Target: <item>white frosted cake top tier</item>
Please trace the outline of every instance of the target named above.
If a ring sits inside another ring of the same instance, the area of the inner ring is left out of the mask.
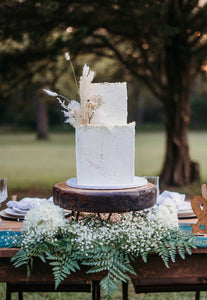
[[[96,110],[92,119],[91,120],[91,124],[98,125],[104,125],[108,126],[119,125],[125,125],[127,122],[127,91],[126,82],[121,83],[92,83],[90,87],[89,94],[89,98],[95,95],[101,96],[102,100],[101,106]]]

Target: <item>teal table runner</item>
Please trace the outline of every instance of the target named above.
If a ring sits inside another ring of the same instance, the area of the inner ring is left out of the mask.
[[[11,247],[13,239],[13,236],[17,235],[18,236],[22,235],[21,234],[21,232],[15,231],[0,231],[0,248],[6,248]],[[200,236],[196,236],[198,243],[196,246],[199,248],[207,248],[207,237]],[[184,223],[179,225],[181,230],[188,231],[192,232],[192,228],[190,225],[190,223]],[[201,227],[202,229],[202,226]]]
[[[196,245],[198,248],[207,248],[207,237],[200,236],[196,236],[196,238],[198,242]],[[185,230],[183,231],[188,231],[192,232],[193,229],[192,228],[190,225],[190,223],[184,223],[179,225],[180,229]],[[201,225],[201,229],[204,229],[204,227],[205,226]]]
[[[13,237],[16,236],[20,236],[21,234],[21,232],[15,231],[0,231],[0,248],[7,248],[11,247],[13,241]]]

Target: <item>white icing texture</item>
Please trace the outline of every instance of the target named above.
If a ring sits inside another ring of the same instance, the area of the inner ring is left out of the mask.
[[[127,93],[126,82],[121,83],[93,83],[90,85],[89,98],[95,95],[101,96],[103,102],[99,108],[95,111],[90,123],[95,125],[107,125],[105,126],[122,125],[127,124]]]
[[[77,181],[79,185],[96,186],[114,186],[118,185],[119,186],[133,183],[134,177],[134,163],[135,141],[135,123],[119,126],[114,126],[110,127],[100,126],[82,126],[76,129],[76,155]]]

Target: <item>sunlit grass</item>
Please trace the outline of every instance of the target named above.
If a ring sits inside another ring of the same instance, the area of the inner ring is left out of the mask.
[[[164,133],[162,132],[141,132],[136,134],[135,153],[135,174],[138,176],[155,176],[159,175],[162,165],[163,161],[164,149]]]
[[[75,175],[75,157],[74,136],[70,134],[51,135],[49,140],[45,141],[39,141],[35,139],[35,136],[27,134],[23,134],[21,135],[14,135],[0,136],[1,145],[0,152],[0,156],[1,176],[7,177],[9,186],[11,189],[36,188],[38,187],[47,189],[51,187],[54,183],[62,181]]]

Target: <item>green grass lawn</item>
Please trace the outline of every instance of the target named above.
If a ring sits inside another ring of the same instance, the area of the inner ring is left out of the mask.
[[[75,163],[75,142],[73,133],[59,133],[55,134],[50,134],[50,138],[46,141],[36,140],[35,134],[0,134],[0,177],[8,177],[8,188],[10,192],[19,191],[19,193],[29,193],[41,195],[50,195],[54,184],[76,176]],[[135,174],[138,176],[151,175],[158,175],[162,166],[165,148],[165,143],[164,132],[141,132],[136,134]],[[207,182],[207,145],[206,132],[191,132],[189,138],[191,158],[200,163],[202,182]],[[196,185],[188,187],[191,194],[201,187]],[[188,192],[187,188],[183,188],[184,192]]]
[[[54,184],[75,176],[75,151],[74,134],[70,133],[60,133],[56,134],[50,134],[49,140],[45,141],[37,141],[34,134],[0,134],[0,177],[8,177],[8,188],[10,194],[17,192],[19,197],[24,196],[28,196],[49,197],[52,193],[52,188]],[[153,175],[158,175],[161,169],[162,165],[165,147],[165,140],[163,132],[141,132],[136,135],[136,176]],[[191,158],[200,163],[202,183],[207,183],[207,145],[206,132],[191,132],[189,138]],[[180,300],[178,299],[188,300],[195,299],[195,293],[173,293],[147,294],[135,295],[133,289],[132,285],[130,285],[129,294],[129,299],[132,300],[138,299],[143,300],[158,300],[163,299]],[[73,293],[75,294],[57,293],[43,293],[39,294],[25,293],[24,299],[29,300],[54,299],[63,300],[69,299],[73,300],[86,299],[91,299],[91,294]],[[180,188],[179,191],[191,195],[200,192],[200,183],[186,187]],[[5,295],[5,284],[0,284],[0,299],[4,299]],[[114,294],[113,299],[121,299],[121,287]],[[207,299],[207,292],[201,292],[201,299]],[[14,294],[12,300],[18,300],[17,295]]]
[[[132,284],[129,284],[129,292],[128,296],[129,300],[194,300],[195,298],[195,292],[182,292],[178,293],[174,292],[168,293],[159,293],[139,294],[135,294],[133,288]],[[57,292],[59,293],[24,293],[24,300],[90,300],[93,298],[92,297],[91,293],[61,293]],[[119,288],[114,294],[112,298],[112,300],[121,300],[122,298],[121,288]],[[0,299],[5,299],[5,284],[0,284]],[[206,300],[207,298],[207,292],[201,292],[200,295],[200,300]],[[12,300],[18,300],[18,298],[17,293],[13,293],[15,294],[12,294]],[[105,299],[104,298],[103,295],[103,291],[101,294],[101,300]]]

